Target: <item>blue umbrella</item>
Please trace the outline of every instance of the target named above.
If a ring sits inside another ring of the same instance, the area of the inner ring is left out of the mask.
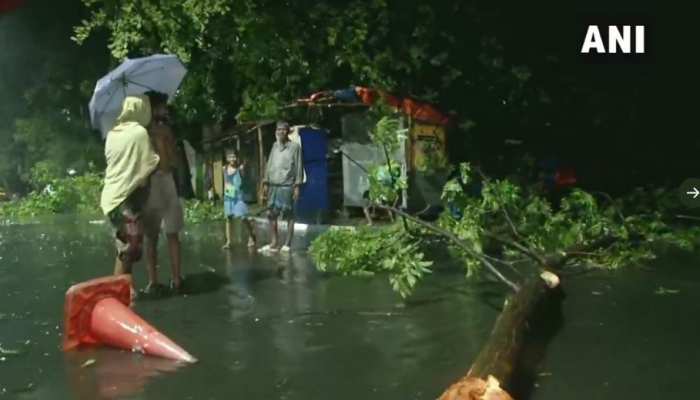
[[[141,58],[128,59],[115,69],[100,79],[97,83],[89,105],[92,126],[100,130],[104,139],[109,130],[114,126],[115,122],[121,111],[123,101],[126,96],[142,94],[148,91],[155,91],[164,93],[171,97],[175,95],[187,71],[181,61],[174,55],[159,54]]]

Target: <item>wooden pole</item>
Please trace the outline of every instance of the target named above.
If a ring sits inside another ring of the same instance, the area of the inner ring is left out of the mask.
[[[259,155],[259,177],[257,185],[258,199],[258,203],[260,206],[264,206],[263,201],[264,194],[263,191],[263,185],[262,183],[265,172],[266,163],[263,146],[263,138],[262,129],[260,125],[258,125],[257,130],[258,151]]]

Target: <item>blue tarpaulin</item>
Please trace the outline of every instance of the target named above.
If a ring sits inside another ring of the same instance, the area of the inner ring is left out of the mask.
[[[327,153],[327,137],[325,131],[308,127],[300,128],[299,134],[301,138],[303,163],[306,174],[306,182],[302,187],[300,193],[300,197],[297,204],[297,215],[303,219],[318,219],[323,213],[329,209],[328,170],[326,157]]]

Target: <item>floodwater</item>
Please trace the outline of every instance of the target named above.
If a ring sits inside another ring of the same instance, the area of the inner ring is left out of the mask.
[[[64,293],[74,283],[110,273],[113,262],[108,226],[60,219],[39,225],[0,226],[0,346],[6,350],[19,350],[20,354],[0,355],[0,397],[24,399],[232,399],[432,399],[464,372],[490,330],[498,311],[485,305],[481,298],[494,288],[467,289],[460,273],[436,276],[406,305],[391,289],[386,278],[364,279],[319,276],[304,254],[269,257],[249,253],[243,244],[228,252],[220,250],[223,228],[216,224],[191,227],[184,238],[183,264],[195,294],[180,297],[139,301],[135,307],[139,314],[200,360],[198,364],[181,366],[171,362],[103,348],[65,354],[60,350]],[[167,258],[163,249],[161,279],[168,282]],[[146,272],[138,266],[134,277],[142,288]],[[297,235],[299,246],[309,238]]]
[[[287,256],[269,257],[251,253],[241,244],[229,252],[220,250],[223,227],[213,224],[190,227],[183,239],[183,264],[192,289],[189,295],[137,302],[136,311],[201,361],[189,366],[102,347],[67,353],[61,352],[63,300],[66,289],[74,283],[110,273],[113,261],[108,226],[60,218],[39,224],[0,226],[0,398],[35,399],[386,399],[434,399],[465,372],[490,331],[504,297],[499,286],[486,283],[465,283],[462,273],[446,272],[433,275],[406,303],[392,292],[384,276],[371,279],[328,277],[316,273],[303,251]],[[563,322],[549,344],[531,396],[534,400],[696,397],[690,389],[699,376],[695,367],[700,351],[694,344],[700,331],[700,267],[694,264],[697,258],[674,256],[672,265],[614,274],[593,274],[565,279],[567,296],[562,305]],[[167,258],[162,247],[161,280],[168,281]],[[296,247],[303,247],[313,235],[297,235]],[[138,286],[143,286],[145,272],[140,265],[135,274]]]
[[[548,347],[532,399],[554,400],[625,399],[700,399],[696,386],[700,379],[700,346],[696,343],[700,337],[700,258],[698,254],[676,253],[663,256],[644,269],[628,269],[611,273],[596,273],[585,276],[571,277],[563,281],[566,294],[562,307],[562,326]]]

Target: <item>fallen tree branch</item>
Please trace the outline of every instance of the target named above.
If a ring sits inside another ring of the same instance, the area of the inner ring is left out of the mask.
[[[545,271],[538,277],[530,279],[523,285],[522,289],[507,299],[505,307],[499,316],[487,341],[472,364],[467,374],[459,381],[451,386],[440,396],[439,400],[512,400],[512,393],[515,369],[519,362],[523,349],[523,342],[529,321],[551,290],[559,287],[559,278],[550,272]]]
[[[502,213],[503,211],[504,216],[510,227],[513,233],[514,237],[519,238],[517,239],[522,239],[522,237],[518,231],[509,214],[507,210],[503,207],[501,207]]]
[[[619,239],[612,236],[605,236],[589,244],[576,246],[557,255],[551,255],[546,257],[546,265],[550,268],[560,270],[570,260],[580,256],[585,253],[589,253],[593,250],[603,247],[609,246],[615,243]]]
[[[488,232],[481,233],[486,237],[497,241],[522,253],[530,258],[538,264],[543,268],[547,266],[547,262],[546,258],[541,256],[525,246],[515,241],[510,240],[498,235]]]
[[[483,254],[484,257],[494,262],[502,265],[507,267],[512,270],[512,271],[518,275],[522,276],[522,273],[515,268],[514,264],[510,262],[494,257],[490,256],[486,254]]]
[[[592,194],[597,194],[605,198],[611,205],[614,209],[619,218],[622,225],[625,225],[626,219],[624,215],[621,211],[621,210],[616,207],[615,206],[615,202],[613,198],[608,194],[604,192],[600,191],[593,191]]]
[[[419,219],[399,209],[393,207],[382,205],[378,205],[378,207],[391,211],[401,216],[406,219],[441,235],[451,240],[456,245],[474,257],[479,259],[486,268],[502,282],[508,286],[513,290],[517,292],[520,288],[519,286],[508,279],[485,257],[477,253],[466,245],[462,240],[452,233],[439,227]]]

